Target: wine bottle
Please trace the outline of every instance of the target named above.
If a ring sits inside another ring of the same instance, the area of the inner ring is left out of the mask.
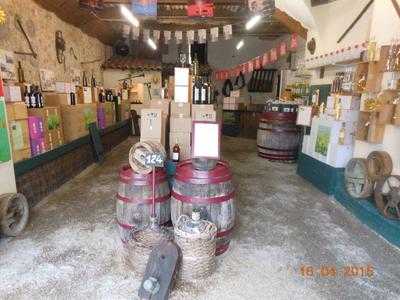
[[[24,97],[25,103],[27,107],[27,108],[31,108],[30,103],[30,99],[28,86],[26,85],[25,84]]]
[[[180,148],[178,144],[178,143],[177,139],[176,142],[173,148],[172,155],[172,161],[177,163],[178,161],[179,163],[180,157]]]
[[[18,79],[19,83],[24,83],[25,81],[24,72],[22,68],[21,62],[19,60],[18,62],[18,67],[17,71],[18,75]]]
[[[32,108],[36,108],[36,104],[37,106],[36,102],[35,93],[34,85],[31,86],[30,97],[30,107]]]
[[[83,74],[82,83],[83,87],[87,87],[88,85],[88,81],[86,76],[86,72],[84,71],[83,70]]]
[[[206,85],[202,80],[201,85],[201,104],[206,104],[207,92]]]
[[[76,100],[75,93],[71,92],[70,95],[70,104],[72,105],[76,105]]]
[[[93,70],[92,72],[91,81],[91,85],[92,87],[96,87],[96,81]]]

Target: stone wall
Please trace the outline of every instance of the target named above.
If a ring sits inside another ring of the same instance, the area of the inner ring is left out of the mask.
[[[57,81],[65,81],[69,82],[71,78],[71,68],[85,70],[90,75],[93,70],[97,80],[103,82],[102,73],[100,67],[105,59],[106,54],[106,46],[98,40],[87,35],[78,28],[65,22],[60,19],[53,13],[46,10],[32,0],[1,0],[0,5],[5,11],[7,15],[7,19],[6,24],[0,26],[0,49],[12,51],[18,51],[29,52],[29,47],[22,33],[18,28],[15,21],[15,15],[17,14],[21,16],[24,28],[31,40],[34,49],[38,55],[37,60],[30,56],[15,55],[16,61],[21,61],[25,74],[25,78],[27,82],[39,83],[39,68],[54,70]],[[63,64],[59,64],[57,60],[55,46],[55,30],[61,30],[66,43],[65,60],[65,69]],[[96,63],[81,65],[81,62],[97,60],[95,59],[102,59]],[[73,57],[71,46],[78,60]]]

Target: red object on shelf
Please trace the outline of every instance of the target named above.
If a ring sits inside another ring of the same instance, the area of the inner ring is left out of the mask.
[[[187,9],[187,15],[190,17],[213,17],[214,15],[214,4],[212,0],[193,0],[188,4]]]

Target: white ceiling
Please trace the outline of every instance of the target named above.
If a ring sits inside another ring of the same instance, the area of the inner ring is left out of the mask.
[[[315,28],[316,24],[313,16],[310,9],[311,5],[310,0],[275,0],[276,7],[284,11],[289,15],[298,21],[302,23],[303,26],[309,29]]]

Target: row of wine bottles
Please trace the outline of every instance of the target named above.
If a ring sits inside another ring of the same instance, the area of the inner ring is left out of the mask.
[[[25,103],[28,108],[43,108],[44,106],[44,99],[39,87],[40,86],[35,85],[31,85],[25,87],[24,95]]]
[[[83,71],[82,83],[83,87],[87,87],[89,86],[88,83],[88,79],[86,75],[86,73],[87,72]],[[96,79],[93,73],[92,72],[91,80],[91,84],[90,86],[92,87],[96,87],[97,83]]]
[[[201,78],[195,77],[195,78],[192,90],[192,94],[193,104],[210,104],[212,103],[211,92],[211,85],[207,82],[202,80]]]

